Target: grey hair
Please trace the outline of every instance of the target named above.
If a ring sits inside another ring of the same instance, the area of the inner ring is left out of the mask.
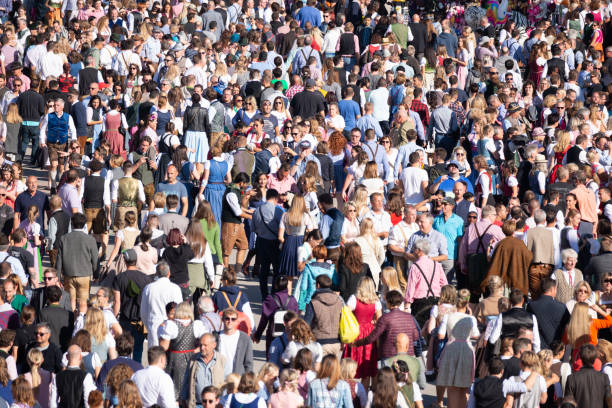
[[[561,251],[562,262],[565,263],[568,259],[569,258],[578,258],[578,255],[576,251],[571,248],[568,248]]]
[[[430,250],[430,243],[428,240],[424,239],[417,239],[414,244],[414,248],[419,250],[423,252],[425,254],[429,254]]]
[[[429,212],[425,212],[421,214],[418,216],[427,219],[432,223],[433,223],[434,218],[432,214]]]
[[[157,264],[156,271],[157,276],[161,278],[162,277],[168,277],[170,274],[170,268],[168,264],[168,263],[162,261]]]
[[[63,99],[61,98],[56,99],[54,102],[56,103],[60,103],[61,105],[65,105],[65,103]]]
[[[544,210],[540,209],[538,209],[537,211],[536,209],[534,216],[534,220],[537,226],[538,225],[546,222],[546,213]]]
[[[51,333],[51,328],[49,324],[45,322],[41,322],[43,323],[39,323],[36,327],[37,329],[44,328],[47,332]]]
[[[202,296],[198,301],[198,307],[202,314],[203,313],[209,313],[214,312],[214,304],[212,300],[209,296]]]
[[[494,206],[490,205],[485,205],[482,210],[481,218],[487,218],[492,215],[496,215],[496,211]]]
[[[527,158],[528,157],[530,157],[536,154],[537,154],[537,146],[532,145],[528,145],[525,150]]]

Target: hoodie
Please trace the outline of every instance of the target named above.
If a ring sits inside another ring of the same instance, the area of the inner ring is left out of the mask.
[[[330,289],[317,289],[306,309],[305,320],[311,327],[313,333],[320,345],[338,343],[339,339],[338,335],[339,331],[340,316],[344,303],[341,298]]]

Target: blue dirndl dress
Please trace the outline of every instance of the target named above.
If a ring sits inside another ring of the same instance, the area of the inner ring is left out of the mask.
[[[157,124],[156,131],[157,135],[161,138],[164,134],[165,133],[167,124],[171,121],[172,117],[172,115],[170,111],[164,112],[158,110],[156,111],[157,117]]]
[[[225,161],[218,161],[214,159],[210,161],[210,165],[208,183],[204,191],[204,197],[209,202],[218,225],[221,225],[222,202],[224,193],[226,189],[224,178],[228,171],[228,163]]]
[[[334,175],[333,173],[335,188],[335,193],[341,192],[344,185],[345,179],[347,174],[344,167],[345,165],[346,151],[343,151],[343,153],[338,155],[332,156],[330,153],[330,157],[333,162],[333,169]]]
[[[284,237],[284,241],[280,256],[280,265],[279,270],[281,275],[291,277],[295,277],[300,276],[297,267],[297,252],[299,247],[303,245],[305,229],[305,224],[297,227],[287,226]]]

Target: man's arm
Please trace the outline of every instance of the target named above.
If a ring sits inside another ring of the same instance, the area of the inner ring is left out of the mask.
[[[185,217],[187,216],[188,208],[188,200],[187,196],[183,196],[182,198],[181,196],[181,202],[182,208],[181,215]]]
[[[113,309],[113,313],[116,317],[117,316],[119,315],[120,307],[120,292],[117,290],[113,289],[113,296],[114,300]]]
[[[377,321],[375,328],[367,337],[357,341],[352,344],[355,346],[359,346],[363,345],[370,344],[377,340],[380,335],[386,331],[387,327],[385,316]]]

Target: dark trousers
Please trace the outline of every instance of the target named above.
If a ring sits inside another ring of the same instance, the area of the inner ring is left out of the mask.
[[[388,135],[390,132],[389,121],[379,121],[379,124],[381,128],[383,135]]]
[[[256,238],[256,252],[257,262],[260,266],[259,277],[261,297],[262,301],[268,296],[268,279],[270,272],[270,267],[273,267],[273,278],[277,277],[279,273],[280,254],[279,247],[279,243],[278,239],[270,240],[259,237]]]
[[[37,149],[38,151],[39,142],[40,128],[37,126],[28,126],[22,125],[20,129],[20,139],[19,154],[24,161],[26,150],[31,140],[32,144],[32,147],[30,163],[33,164],[35,160]]]
[[[139,327],[139,326],[132,324],[126,320],[120,319],[119,322],[124,332],[130,333],[134,339],[133,359],[138,362],[142,362],[143,346],[144,341],[146,337],[145,335]]]

